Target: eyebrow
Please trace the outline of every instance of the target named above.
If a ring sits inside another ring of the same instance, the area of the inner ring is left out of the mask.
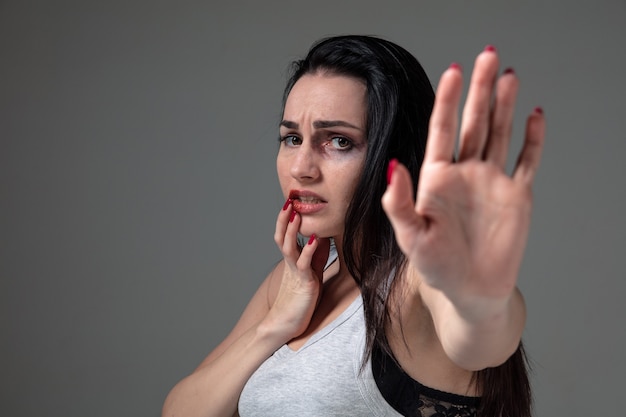
[[[363,129],[350,123],[340,120],[318,120],[313,122],[313,127],[317,129],[329,128],[336,127],[345,127],[354,129],[362,131]],[[291,129],[299,129],[299,124],[293,121],[283,120],[279,125]]]

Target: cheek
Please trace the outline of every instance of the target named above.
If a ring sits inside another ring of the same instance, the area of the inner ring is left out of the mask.
[[[290,178],[289,170],[287,166],[282,158],[278,157],[277,159],[276,166],[277,174],[280,187],[286,199],[289,191],[286,188],[288,181],[289,176]]]
[[[336,178],[341,178],[345,179],[343,187],[343,193],[347,202],[351,201],[353,195],[355,191],[361,177],[362,171],[362,164],[355,164],[355,165],[337,174],[339,176]]]

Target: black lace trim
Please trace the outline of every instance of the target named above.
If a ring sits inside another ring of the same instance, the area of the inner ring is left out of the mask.
[[[375,345],[372,355],[372,368],[375,381],[384,399],[399,413],[407,417],[475,417],[479,403],[480,398],[453,394],[427,387],[414,380],[401,369],[394,358],[389,356],[384,350]]]

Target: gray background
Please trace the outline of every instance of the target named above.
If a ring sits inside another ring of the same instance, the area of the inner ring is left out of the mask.
[[[537,179],[534,222],[520,282],[530,310],[525,338],[533,364],[537,416],[588,416],[607,408],[619,416],[626,372],[625,310],[625,164],[626,140],[625,84],[626,2],[622,1],[319,1],[315,2],[85,1],[4,1],[0,3],[0,416],[157,416],[168,390],[185,375],[226,335],[254,290],[279,257],[272,240],[274,220],[282,202],[274,167],[280,99],[288,62],[302,55],[314,40],[330,34],[363,33],[383,36],[402,44],[421,60],[434,83],[452,60],[461,63],[469,75],[474,56],[488,43],[498,46],[504,66],[513,65],[522,81],[515,144],[519,145],[524,117],[536,104],[544,106],[549,124],[543,164]]]

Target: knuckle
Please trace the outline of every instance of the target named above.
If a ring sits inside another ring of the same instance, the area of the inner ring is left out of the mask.
[[[310,266],[309,262],[301,257],[300,257],[296,263],[296,269],[301,273],[305,273],[309,271],[310,270]]]
[[[297,258],[297,251],[296,251],[291,248],[287,248],[283,247],[282,250],[282,252],[285,258],[288,258],[293,259]]]
[[[306,265],[303,264],[303,261],[302,263],[300,258],[297,263],[296,261],[296,268],[299,273],[302,273],[306,271]]]
[[[510,127],[507,125],[499,123],[496,123],[491,126],[491,137],[498,139],[502,138],[506,138],[510,137],[511,131]]]

